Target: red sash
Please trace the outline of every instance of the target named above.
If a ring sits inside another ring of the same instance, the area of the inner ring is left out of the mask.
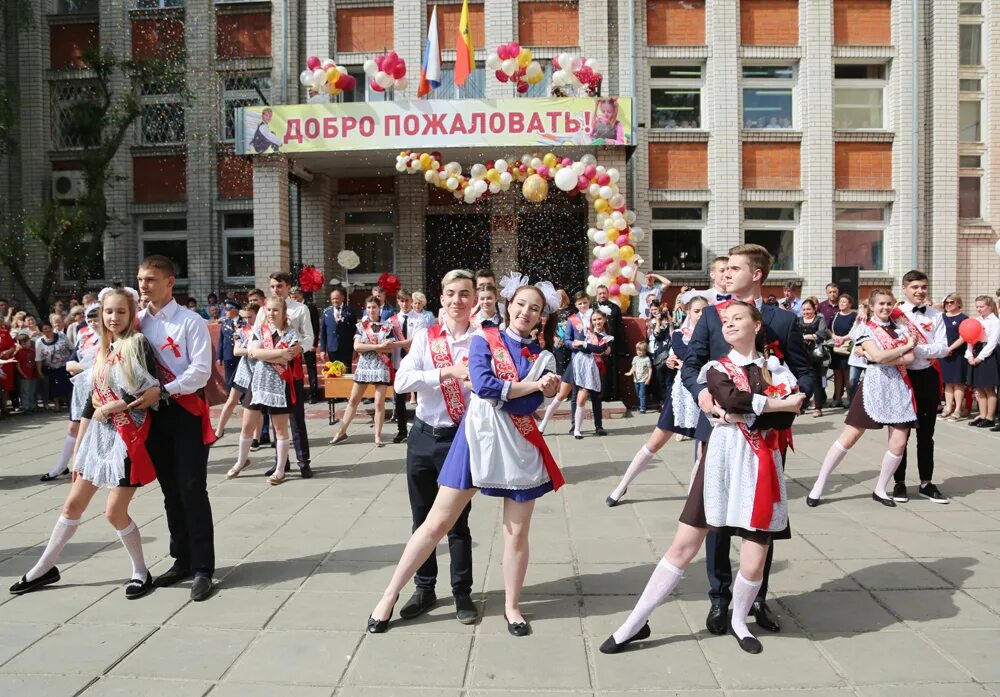
[[[378,339],[377,335],[371,330],[371,323],[369,319],[365,318],[361,324],[367,343],[371,345],[377,345],[381,343]],[[382,363],[388,367],[390,375],[390,382],[394,381],[395,371],[390,355],[386,353],[377,352],[376,355]],[[389,323],[394,335],[398,334],[399,329],[398,322],[394,324],[390,318]],[[398,340],[402,340],[401,333],[397,337]]]
[[[906,328],[919,344],[927,344],[927,339],[921,330],[902,309],[897,307],[892,310],[890,317],[894,322],[903,323]],[[931,324],[929,331],[933,330],[933,324]]]
[[[110,419],[122,441],[126,444],[130,465],[130,483],[144,485],[156,480],[155,469],[146,447],[146,441],[150,428],[151,421],[148,411],[142,425],[137,428],[126,410],[111,415]],[[100,375],[95,375],[94,384],[94,391],[102,406],[120,400],[119,396],[109,387],[104,384],[109,365],[105,363],[104,369]]]
[[[578,312],[574,314],[570,315],[568,319],[570,323],[579,334],[584,335],[586,330],[585,330],[582,318]]]
[[[888,350],[902,345],[906,343],[905,339],[896,338],[892,337],[884,327],[870,320],[866,323],[870,329],[882,348]],[[907,369],[901,365],[895,365],[898,371],[910,391],[911,400],[915,413],[917,410],[916,399],[912,383],[909,377]],[[918,342],[926,343],[926,340],[916,327],[914,327],[918,334],[917,338]]]
[[[439,386],[450,418],[456,426],[462,421],[466,407],[459,380],[453,378],[441,381]],[[445,335],[445,328],[443,324],[436,324],[428,330],[428,342],[429,350],[434,367],[440,369],[454,365]]]
[[[296,400],[296,394],[293,371],[289,367],[271,363],[271,366],[288,386],[289,390],[291,404],[295,404]],[[265,322],[261,327],[261,345],[264,350],[283,349],[288,348],[288,345],[282,340],[275,346],[273,339],[274,331],[270,324]]]
[[[791,443],[790,430],[769,429],[765,434],[751,429],[744,423],[737,423],[739,429],[758,459],[758,471],[750,524],[755,529],[766,530],[770,528],[775,504],[781,501],[779,473],[773,455],[774,451],[780,449],[783,453],[785,447]],[[738,390],[751,393],[751,388],[745,372],[734,364],[727,356],[718,361],[724,368]]]
[[[179,395],[170,394],[170,398],[186,411],[195,416],[200,416],[203,444],[210,445],[217,440],[210,418],[210,408],[206,396],[194,393]],[[165,384],[173,381],[177,378],[164,364],[157,359],[161,383]]]
[[[528,415],[516,415],[508,413],[517,430],[528,442],[539,450],[547,472],[553,485],[553,490],[558,490],[565,482],[560,470],[549,450],[541,432],[532,416]],[[496,374],[499,379],[514,382],[519,382],[520,378],[515,364],[501,337],[499,330],[493,327],[489,327],[482,330],[489,346]]]

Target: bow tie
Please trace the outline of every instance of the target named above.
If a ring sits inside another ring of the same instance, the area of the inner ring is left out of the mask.
[[[716,301],[719,302],[732,299],[732,295],[730,294],[717,294],[716,297]]]
[[[925,305],[923,306],[914,306],[913,308],[913,312],[916,313],[921,313],[926,314],[927,306]]]

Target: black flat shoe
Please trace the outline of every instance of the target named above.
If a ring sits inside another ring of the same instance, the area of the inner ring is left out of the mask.
[[[475,604],[469,595],[460,595],[455,597],[456,617],[461,624],[466,625],[470,625],[475,624],[478,618],[478,612]]]
[[[36,590],[42,587],[59,581],[61,577],[57,567],[54,566],[43,575],[32,581],[27,581],[26,576],[22,576],[20,580],[12,585],[9,589],[11,594],[20,595]]]
[[[68,467],[57,474],[56,475],[44,474],[40,477],[40,481],[45,482],[51,481],[55,480],[69,472]]]
[[[879,496],[873,492],[872,497],[873,500],[880,503],[885,506],[890,507],[896,507],[896,502],[891,498],[883,498]]]
[[[718,605],[712,605],[710,610],[706,619],[706,628],[711,634],[718,635],[724,635],[726,631],[728,615],[728,608]]]
[[[608,435],[608,432],[603,428],[597,428],[594,433],[598,436],[604,436]]]
[[[616,642],[613,635],[609,636],[602,644],[599,648],[600,652],[606,654],[613,654],[620,651],[632,642],[647,639],[651,634],[651,630],[647,622],[637,633],[620,644]]]
[[[403,442],[407,440],[407,433],[401,432],[395,435],[392,440],[393,444],[398,444]]]
[[[172,586],[191,577],[193,573],[187,568],[176,563],[154,581],[154,587],[159,588]]]
[[[384,620],[376,620],[370,614],[367,624],[367,632],[371,634],[378,634],[385,633],[392,618],[395,604],[398,600],[398,593],[389,614],[389,616]]]
[[[749,615],[754,617],[758,626],[767,631],[774,633],[778,633],[782,630],[776,615],[770,610],[765,601],[754,601],[750,607]]]
[[[504,618],[507,623],[508,632],[515,637],[523,637],[531,634],[531,626],[526,620],[518,623],[511,623],[507,618],[506,614],[504,612]]]
[[[972,420],[968,422],[968,426],[973,427],[978,427],[986,420],[980,417]]]
[[[620,504],[621,498],[615,499],[610,496],[606,497],[606,505],[609,507],[614,507]],[[627,492],[627,487],[621,494],[622,499]]]
[[[310,465],[308,463],[304,463],[299,466],[300,475],[302,479],[308,479],[313,477],[313,472]]]
[[[578,440],[583,439],[583,436],[581,435],[574,435],[574,438]]]
[[[147,571],[147,578],[143,580],[133,578],[125,585],[125,595],[128,600],[137,599],[149,593],[153,588],[153,579],[150,572]]]
[[[736,638],[741,649],[746,652],[752,654],[759,654],[763,651],[763,647],[760,641],[755,637],[751,635],[744,638],[738,637],[732,627],[730,627],[729,632],[734,638]]]
[[[192,585],[190,595],[192,601],[199,602],[206,600],[211,595],[212,589],[212,582],[211,577],[205,576],[196,576]]]
[[[807,496],[806,499],[806,503],[808,507],[817,507],[820,503],[820,499],[816,498],[812,498]]]
[[[401,619],[408,620],[413,619],[425,613],[435,605],[437,600],[434,590],[417,589],[407,602],[401,607],[400,614]]]

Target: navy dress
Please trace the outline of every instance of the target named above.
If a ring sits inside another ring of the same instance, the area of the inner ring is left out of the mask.
[[[940,359],[943,384],[967,384],[969,380],[969,365],[965,355],[965,346],[963,345],[954,351],[950,356]],[[945,327],[949,346],[960,338],[959,327],[962,321],[969,318],[964,312],[953,316],[944,315],[943,320]]]
[[[848,336],[855,323],[857,316],[857,312],[853,311],[847,315],[843,315],[838,311],[833,317],[831,330],[831,334],[843,337]],[[831,364],[830,366],[832,370],[845,370],[849,368],[848,361],[849,356],[831,351]]]
[[[695,428],[683,428],[675,425],[674,408],[672,394],[672,390],[668,388],[657,424],[658,428],[691,438],[695,435]],[[689,351],[689,344],[684,342],[682,332],[678,330],[671,334],[671,344],[674,355],[682,362],[687,358]]]
[[[469,352],[469,372],[473,392],[483,399],[500,400],[506,383],[495,375],[490,348],[486,339],[478,333],[472,339]],[[464,418],[459,426],[438,478],[439,485],[459,489],[474,488],[470,467],[469,445],[465,432]],[[523,343],[512,337],[506,332],[501,332],[501,337],[517,368],[519,379],[523,379],[531,369],[533,363],[521,353],[526,346],[529,354],[537,356],[541,349],[537,342]],[[553,490],[553,483],[549,481],[529,489],[481,488],[480,492],[485,495],[512,499],[519,502],[533,500]],[[540,391],[528,395],[512,399],[503,403],[502,410],[515,415],[532,415],[545,400]]]

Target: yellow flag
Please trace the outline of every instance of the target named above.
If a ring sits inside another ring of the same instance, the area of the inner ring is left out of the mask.
[[[474,48],[469,21],[469,15],[468,0],[463,0],[463,3],[456,44],[456,59],[454,73],[455,82],[458,87],[463,86],[467,78],[475,68]]]

